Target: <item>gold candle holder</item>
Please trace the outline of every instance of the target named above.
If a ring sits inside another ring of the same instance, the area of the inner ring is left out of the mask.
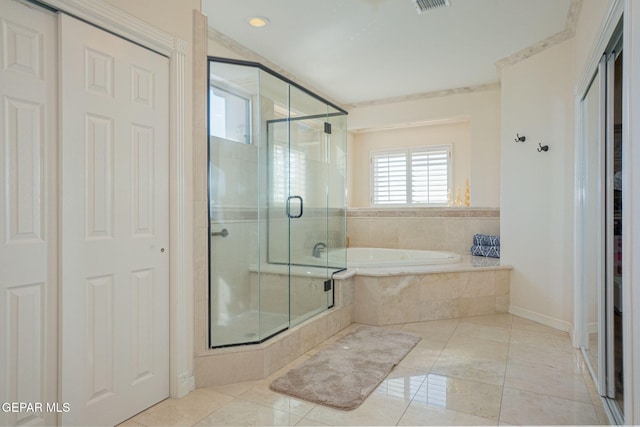
[[[466,179],[465,197],[465,201],[464,203],[466,207],[469,207],[470,205],[470,191],[469,178]]]

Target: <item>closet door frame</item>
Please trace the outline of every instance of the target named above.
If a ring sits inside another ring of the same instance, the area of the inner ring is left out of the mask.
[[[640,328],[636,327],[639,321],[638,314],[640,307],[640,228],[640,198],[637,193],[640,186],[640,81],[638,77],[640,73],[640,4],[635,0],[624,0],[624,28],[623,41],[625,54],[623,62],[623,115],[622,142],[624,155],[623,160],[623,179],[622,196],[625,203],[622,220],[623,248],[623,274],[622,289],[624,297],[622,311],[626,313],[623,319],[623,336],[625,347],[623,355],[625,394],[625,423],[630,424],[640,424],[640,364],[639,360],[640,350]]]

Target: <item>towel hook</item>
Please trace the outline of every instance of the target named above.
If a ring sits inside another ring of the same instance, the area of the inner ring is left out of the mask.
[[[525,142],[526,138],[525,136],[521,136],[517,133],[516,139],[513,141],[518,142]]]
[[[537,151],[540,152],[547,152],[549,150],[549,146],[548,145],[544,145],[544,147],[540,142],[539,144],[539,148],[537,148]]]

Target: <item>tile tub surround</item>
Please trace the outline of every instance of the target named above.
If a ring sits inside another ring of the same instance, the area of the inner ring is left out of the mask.
[[[324,341],[346,328],[353,323],[354,287],[354,279],[335,280],[335,306],[293,328],[257,345],[247,345],[216,349],[204,349],[197,352],[195,360],[195,369],[196,387],[208,387],[246,381],[262,379],[270,375]],[[206,318],[198,321],[206,322]]]
[[[437,268],[414,268],[406,267],[391,271],[387,269],[359,269],[355,276],[354,322],[372,325],[387,325],[502,313],[506,313],[509,308],[509,293],[511,267],[499,265],[499,261],[485,263],[485,259],[477,260],[478,257],[464,256],[461,263]],[[481,266],[476,266],[479,261]]]
[[[500,233],[500,208],[443,207],[439,208],[349,208],[347,214],[347,225],[349,245],[353,247],[371,247],[434,250],[448,251],[460,254],[469,254],[473,235],[478,233],[496,235]]]

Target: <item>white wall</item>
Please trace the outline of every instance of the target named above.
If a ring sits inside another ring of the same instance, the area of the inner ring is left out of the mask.
[[[451,197],[455,197],[457,187],[461,188],[461,193],[464,198],[465,182],[470,176],[470,138],[469,123],[466,119],[461,121],[450,122],[420,126],[412,126],[358,133],[353,134],[351,150],[348,159],[349,170],[353,172],[352,181],[349,190],[348,207],[370,207],[370,152],[375,151],[434,145],[450,145],[452,149],[453,182],[451,184]]]
[[[569,331],[573,321],[573,244],[574,133],[572,41],[566,41],[526,60],[504,69],[502,73],[502,141],[501,230],[502,262],[514,266],[511,277],[511,312]],[[514,143],[516,132],[527,137],[526,143]],[[538,143],[549,146],[549,152],[537,152]]]
[[[587,64],[600,35],[599,31],[613,0],[584,0],[574,38],[503,70],[502,75],[502,135],[501,236],[503,261],[514,266],[512,274],[511,311],[568,331],[573,331],[574,311],[573,243],[574,220],[573,216],[575,189],[574,173],[575,167],[575,105],[576,89],[582,82]],[[518,145],[512,140],[516,132],[526,136],[528,142]],[[539,143],[551,147],[548,153],[539,153],[535,150]]]
[[[178,2],[171,0],[107,0],[105,1],[152,25],[191,43],[193,39],[193,10],[201,11],[201,0],[182,0]]]
[[[471,205],[478,207],[498,207],[500,186],[500,89],[475,92],[461,93],[435,98],[426,98],[400,102],[359,107],[350,109],[348,119],[348,127],[350,131],[406,124],[412,124],[452,119],[463,119],[469,121],[470,149],[470,169]],[[368,167],[366,171],[357,170],[349,172],[355,181],[354,174],[368,174]],[[358,143],[351,139],[349,143]]]

